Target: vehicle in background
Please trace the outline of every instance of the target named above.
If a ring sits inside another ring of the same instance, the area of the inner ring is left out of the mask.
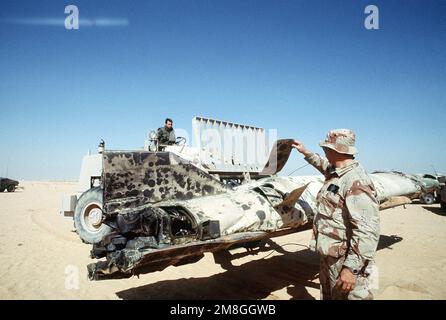
[[[429,174],[425,174],[423,175],[414,175],[415,177],[419,179],[423,186],[423,190],[422,194],[419,195],[420,202],[424,203],[425,204],[433,204],[435,203],[437,198],[440,191],[440,183],[437,176],[436,176]]]
[[[5,192],[3,191],[7,190],[7,192],[14,192],[19,184],[19,182],[15,180],[6,178],[0,177],[0,192]]]
[[[439,198],[441,206],[442,211],[446,213],[446,176],[442,176],[438,178],[438,179],[440,183],[441,187],[439,194]]]

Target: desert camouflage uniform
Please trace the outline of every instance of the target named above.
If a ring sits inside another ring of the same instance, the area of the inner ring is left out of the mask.
[[[312,249],[317,250],[320,255],[320,269],[321,299],[374,299],[369,287],[369,277],[380,234],[379,225],[379,207],[374,186],[370,178],[360,164],[355,160],[347,166],[342,168],[335,168],[325,159],[316,154],[311,154],[304,158],[323,174],[326,180],[317,197],[317,212],[314,219],[313,230]],[[359,272],[355,288],[347,294],[343,294],[334,286],[343,266]]]

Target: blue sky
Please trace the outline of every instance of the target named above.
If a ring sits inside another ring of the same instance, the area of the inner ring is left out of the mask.
[[[368,170],[395,169],[407,172],[432,172],[432,166],[446,174],[446,141],[443,133],[446,114],[446,1],[345,1],[290,1],[169,1],[15,1],[0,2],[0,174],[20,179],[78,179],[82,156],[90,149],[94,152],[101,137],[110,149],[132,149],[142,147],[149,129],[161,126],[166,115],[173,118],[175,127],[190,130],[192,116],[203,116],[276,129],[280,138],[299,138],[311,149],[320,152],[318,143],[330,128],[350,128],[356,131],[360,153],[358,158]],[[105,27],[81,25],[79,30],[66,30],[64,26],[15,23],[26,19],[65,19],[64,7],[69,4],[78,5],[81,19],[124,19],[129,24]],[[366,30],[364,9],[369,3],[379,7],[380,30]],[[300,155],[294,154],[284,170],[285,174],[306,163]],[[295,174],[315,174],[314,168],[306,167]]]

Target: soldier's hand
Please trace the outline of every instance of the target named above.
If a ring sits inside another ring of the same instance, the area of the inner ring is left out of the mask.
[[[293,140],[295,141],[290,145],[294,148],[299,152],[305,155],[306,157],[310,152],[305,147],[303,143],[297,140]]]
[[[336,286],[341,293],[346,293],[350,292],[354,288],[356,284],[357,276],[352,273],[349,268],[343,268],[336,282]]]

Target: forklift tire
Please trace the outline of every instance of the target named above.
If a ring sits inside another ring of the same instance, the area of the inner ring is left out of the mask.
[[[113,230],[102,222],[103,218],[102,208],[103,204],[103,190],[99,187],[95,187],[83,193],[77,202],[74,215],[74,224],[77,232],[82,240],[86,243],[94,244],[99,242]]]

